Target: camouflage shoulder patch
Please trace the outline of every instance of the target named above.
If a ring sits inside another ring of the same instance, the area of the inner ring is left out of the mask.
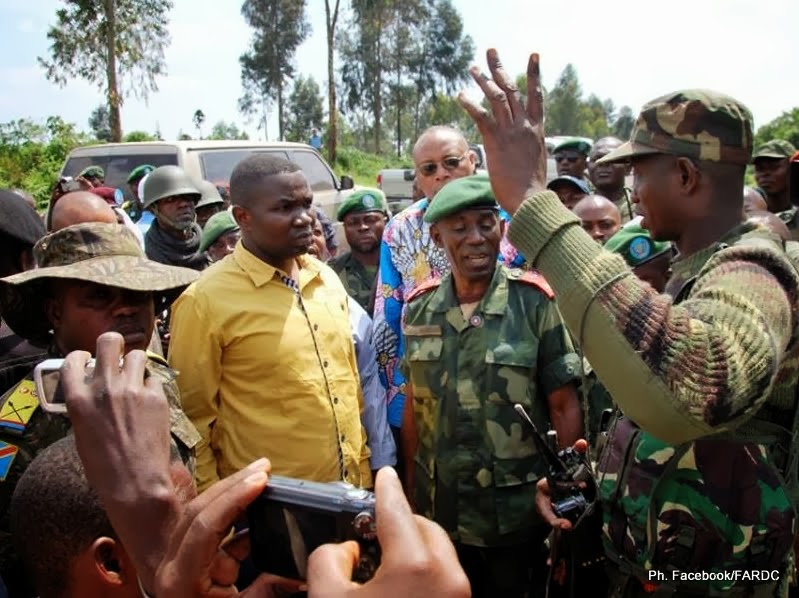
[[[534,270],[511,269],[508,274],[508,278],[531,286],[535,287],[543,293],[550,299],[554,298],[554,292],[544,277],[538,272]]]
[[[18,446],[0,440],[0,482],[5,481],[18,452]]]
[[[439,287],[441,283],[441,278],[431,278],[418,286],[408,295],[406,299],[406,303],[409,303],[416,298],[426,293]]]
[[[39,406],[38,398],[36,393],[35,384],[32,380],[25,379],[5,395],[0,404],[0,429],[18,435],[23,435],[29,421]]]

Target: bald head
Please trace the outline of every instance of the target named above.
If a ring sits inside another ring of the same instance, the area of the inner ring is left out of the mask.
[[[474,174],[476,167],[476,155],[471,151],[463,134],[456,129],[448,126],[435,126],[427,129],[420,136],[414,146],[412,154],[416,172],[416,184],[423,196],[432,199],[441,188],[451,180]]]
[[[577,203],[572,210],[581,221],[583,229],[590,234],[592,238],[601,244],[603,244],[618,231],[621,225],[621,216],[619,210],[613,202],[600,195],[588,195]]]
[[[90,222],[96,222],[117,224],[118,220],[114,211],[102,198],[90,192],[80,191],[66,194],[60,198],[53,208],[51,216],[50,231],[56,231],[71,225]]]
[[[764,226],[779,237],[784,241],[791,241],[791,233],[787,226],[779,217],[772,213],[767,211],[756,211],[748,214],[747,222]]]
[[[748,216],[749,215],[756,212],[768,212],[768,206],[765,199],[758,191],[751,187],[745,186],[743,193],[743,204],[744,214]]]

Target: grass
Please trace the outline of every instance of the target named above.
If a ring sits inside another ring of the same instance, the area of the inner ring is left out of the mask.
[[[352,147],[340,147],[337,152],[337,159],[333,169],[339,175],[350,175],[358,185],[372,187],[376,186],[376,178],[379,171],[389,168],[410,168],[413,162],[408,155],[397,159],[396,155],[384,156],[367,153]]]

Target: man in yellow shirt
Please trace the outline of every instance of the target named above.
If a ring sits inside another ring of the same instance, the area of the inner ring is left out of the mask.
[[[325,482],[340,480],[370,488],[369,451],[360,421],[362,398],[348,314],[347,295],[337,275],[323,263],[306,254],[312,242],[312,190],[298,166],[269,154],[256,154],[239,163],[230,179],[233,214],[241,229],[241,239],[233,253],[215,264],[173,304],[170,364],[179,371],[178,382],[185,412],[203,437],[197,448],[197,483],[200,491],[261,457],[269,457],[275,474]]]

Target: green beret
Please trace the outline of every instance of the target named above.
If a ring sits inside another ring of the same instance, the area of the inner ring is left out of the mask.
[[[553,154],[557,153],[561,151],[572,150],[587,156],[591,149],[592,145],[584,140],[575,138],[571,138],[562,142],[553,149]]]
[[[789,141],[776,139],[765,143],[757,148],[753,155],[753,161],[759,158],[784,159],[791,159],[796,151],[796,149]]]
[[[632,268],[637,267],[671,250],[670,242],[661,242],[653,240],[649,232],[638,224],[631,224],[622,228],[605,243],[604,248],[609,251],[621,255]]]
[[[199,251],[201,252],[205,251],[212,245],[223,235],[229,232],[239,230],[239,226],[228,209],[210,216],[203,229]]]
[[[105,174],[103,168],[93,165],[86,168],[80,172],[79,177],[90,178],[96,178],[105,179]]]
[[[155,167],[146,163],[145,165],[141,165],[133,169],[130,173],[126,181],[129,184],[142,178],[154,170],[155,170]]]
[[[489,177],[484,174],[476,174],[457,179],[448,183],[438,192],[430,203],[424,215],[424,221],[431,224],[460,211],[480,207],[499,208],[491,187]]]
[[[355,212],[382,212],[388,215],[388,209],[386,200],[383,192],[377,189],[365,188],[356,191],[347,197],[340,206],[337,212],[337,219],[340,223],[348,213]]]

